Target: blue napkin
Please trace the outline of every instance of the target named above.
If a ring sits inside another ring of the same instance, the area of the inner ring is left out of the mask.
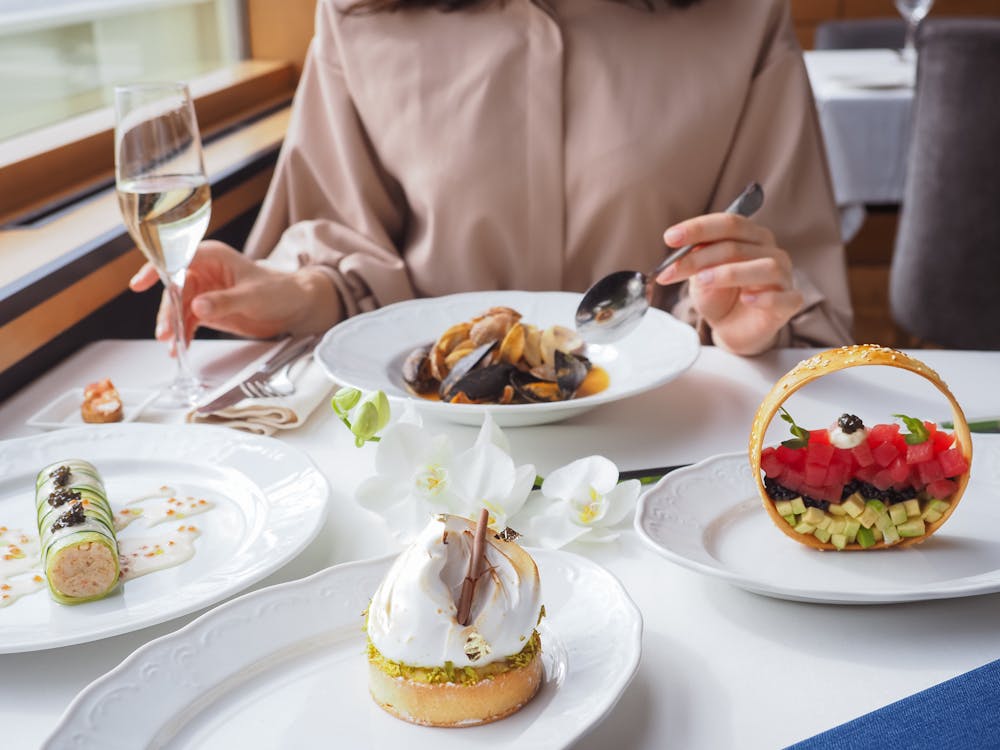
[[[925,748],[939,750],[954,748],[1000,748],[1000,660],[997,660],[791,746],[789,750],[858,750],[862,748],[883,748],[888,750]]]

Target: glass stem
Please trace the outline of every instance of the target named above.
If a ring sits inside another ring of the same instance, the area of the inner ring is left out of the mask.
[[[915,45],[919,22],[914,17],[909,17],[907,20],[905,40],[904,47],[904,52],[911,57],[915,56],[916,50]]]
[[[177,373],[174,387],[191,384],[194,380],[188,362],[188,344],[185,332],[185,326],[183,308],[183,274],[180,281],[171,278],[165,281],[170,299],[173,318],[173,326],[175,350],[175,355],[177,363]]]

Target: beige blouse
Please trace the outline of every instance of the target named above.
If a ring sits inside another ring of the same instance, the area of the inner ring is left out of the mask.
[[[784,332],[780,345],[835,345],[850,340],[851,310],[837,216],[806,73],[785,0],[705,0],[687,9],[661,7],[655,12],[605,0],[510,0],[459,12],[423,10],[348,17],[337,12],[348,0],[318,0],[316,29],[273,182],[247,246],[249,255],[288,269],[315,263],[330,274],[348,315],[404,299],[473,290],[506,289],[584,291],[595,279],[618,269],[650,269],[664,256],[663,231],[676,221],[723,208],[753,179],[764,185],[766,201],[756,220],[770,228],[793,259],[806,304]],[[681,292],[662,304],[695,323]]]

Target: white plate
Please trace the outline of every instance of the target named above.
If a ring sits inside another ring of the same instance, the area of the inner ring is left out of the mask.
[[[219,427],[188,425],[97,425],[0,442],[0,524],[35,531],[34,484],[37,471],[49,463],[72,457],[88,459],[101,471],[113,506],[118,498],[135,498],[168,483],[185,494],[206,498],[218,503],[211,511],[191,518],[201,531],[194,557],[182,565],[129,581],[106,599],[70,607],[55,603],[45,590],[26,596],[0,611],[0,653],[28,651],[90,641],[153,625],[210,605],[267,576],[296,555],[315,537],[324,520],[328,489],[327,482],[305,454],[278,441]],[[122,533],[143,536],[141,518]]]
[[[641,650],[641,614],[613,575],[586,559],[564,552],[532,551],[539,568],[547,614],[541,625],[545,679],[537,697],[512,717],[487,725],[461,729],[436,729],[408,724],[383,712],[369,697],[362,613],[392,561],[392,557],[335,566],[304,579],[253,592],[216,608],[182,629],[145,645],[77,695],[44,746],[48,749],[221,748],[395,748],[443,750],[482,747],[516,747],[522,750],[563,748],[573,743],[609,713],[635,674]]]
[[[80,409],[83,398],[83,387],[67,391],[56,398],[29,418],[25,424],[42,429],[55,429],[94,425],[83,421]],[[123,406],[123,419],[118,423],[134,421],[157,396],[157,391],[148,389],[120,388],[118,390]]]
[[[667,475],[641,497],[635,520],[636,531],[652,548],[674,562],[701,573],[717,577],[745,589],[770,596],[801,601],[862,604],[887,603],[970,596],[1000,591],[1000,504],[1000,437],[975,435],[971,481],[958,507],[947,523],[927,541],[913,547],[866,552],[819,552],[795,542],[774,527],[758,496],[745,453],[721,455]]]
[[[494,306],[508,306],[522,313],[524,321],[543,327],[558,324],[573,328],[574,314],[581,298],[579,294],[559,292],[494,291],[466,293],[397,303],[344,321],[327,332],[314,355],[334,382],[366,390],[382,389],[389,397],[411,400],[419,409],[440,418],[464,424],[479,425],[488,411],[500,426],[534,425],[562,420],[592,408],[646,391],[677,377],[694,363],[700,348],[695,330],[659,309],[650,309],[636,330],[614,345],[588,346],[588,357],[609,372],[610,384],[605,391],[580,399],[554,403],[498,405],[452,404],[415,397],[406,390],[400,372],[403,361],[412,350],[437,339],[450,326],[469,319]]]

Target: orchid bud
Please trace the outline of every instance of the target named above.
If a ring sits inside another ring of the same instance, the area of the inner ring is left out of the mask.
[[[351,429],[356,438],[356,444],[360,445],[364,442],[373,438],[388,424],[390,416],[390,408],[388,400],[385,394],[380,390],[365,396],[358,405],[354,414]]]
[[[335,412],[340,415],[346,415],[359,401],[362,395],[361,391],[357,389],[348,387],[342,387],[334,395],[331,401],[331,405]]]

